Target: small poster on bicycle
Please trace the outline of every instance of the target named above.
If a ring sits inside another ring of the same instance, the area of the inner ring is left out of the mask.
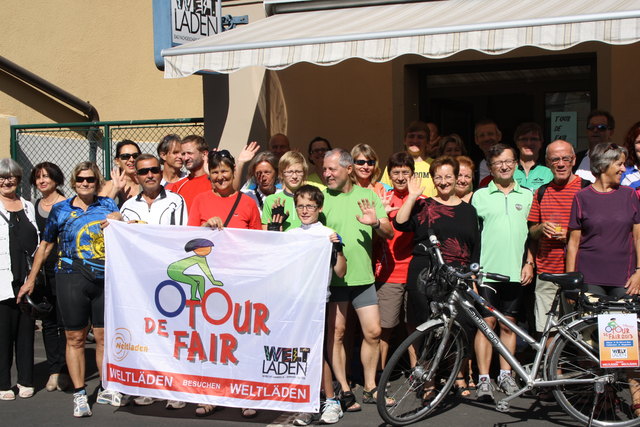
[[[637,314],[611,313],[598,315],[599,342],[600,358],[600,366],[604,368],[627,367],[639,367],[637,319]]]

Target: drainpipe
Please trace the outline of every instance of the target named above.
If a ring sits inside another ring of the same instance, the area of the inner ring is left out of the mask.
[[[30,85],[73,107],[86,115],[89,121],[94,122],[99,121],[99,114],[95,107],[70,93],[26,69],[1,56],[0,57],[0,69]]]

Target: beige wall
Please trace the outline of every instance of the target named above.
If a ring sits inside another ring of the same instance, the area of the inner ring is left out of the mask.
[[[202,117],[203,110],[201,77],[195,76],[185,79],[163,79],[163,73],[156,68],[153,56],[153,35],[152,2],[148,0],[117,0],[89,2],[82,0],[30,1],[4,2],[2,12],[4,18],[0,30],[1,55],[82,99],[88,101],[98,110],[101,120],[127,120],[196,117]],[[15,116],[19,124],[83,121],[83,115],[0,71],[0,114]],[[10,143],[1,131],[0,151]]]

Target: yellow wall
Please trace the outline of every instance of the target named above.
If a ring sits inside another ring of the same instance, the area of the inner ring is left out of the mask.
[[[153,56],[152,1],[111,0],[107,1],[57,0],[32,2],[28,1],[4,2],[2,10],[3,19],[0,28],[1,55],[82,99],[88,101],[98,110],[101,120],[127,120],[196,117],[202,117],[203,110],[201,77],[195,76],[185,79],[163,79],[163,73],[156,68]],[[39,92],[0,71],[0,115],[16,116],[18,124],[83,121],[83,115]],[[9,142],[1,131],[0,149],[7,153]]]

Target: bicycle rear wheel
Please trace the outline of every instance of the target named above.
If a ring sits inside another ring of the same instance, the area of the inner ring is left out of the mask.
[[[390,358],[380,378],[377,404],[378,412],[386,423],[398,426],[406,425],[423,419],[440,404],[451,388],[460,369],[464,355],[464,334],[458,324],[453,324],[448,339],[444,342],[445,329],[443,321],[434,320],[428,324],[424,331],[416,330],[400,345]],[[417,363],[412,367],[409,349],[415,349]],[[396,402],[391,406],[387,406],[388,397]],[[439,349],[442,350],[439,362],[435,361]]]
[[[571,340],[560,335],[551,349],[547,365],[547,376],[548,380],[563,379],[580,379],[607,378],[606,382],[601,385],[603,393],[596,393],[596,383],[555,386],[553,393],[560,406],[570,415],[582,423],[587,423],[592,415],[594,426],[633,426],[640,425],[640,418],[635,417],[632,407],[633,403],[630,386],[634,387],[640,398],[640,383],[633,385],[636,380],[640,381],[640,371],[636,369],[614,368],[601,368],[597,360],[599,355],[598,328],[597,317],[589,317],[571,327]]]

